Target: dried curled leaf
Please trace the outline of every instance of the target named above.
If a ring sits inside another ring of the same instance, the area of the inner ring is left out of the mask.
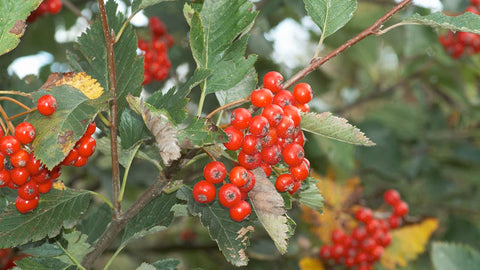
[[[286,252],[288,245],[288,240],[293,233],[295,224],[286,214],[283,197],[277,192],[274,186],[266,176],[263,170],[258,168],[252,172],[255,173],[256,183],[253,189],[248,193],[254,210],[258,218],[275,244],[278,250],[283,254]]]
[[[103,94],[104,90],[103,88],[97,80],[88,75],[84,72],[74,73],[76,72],[70,72],[66,73],[51,73],[47,80],[41,88],[44,89],[49,89],[56,86],[67,85],[71,86],[81,91],[84,95],[90,99],[95,99],[99,97]]]
[[[128,95],[127,100],[133,110],[141,115],[147,127],[151,132],[155,139],[159,149],[159,153],[165,165],[169,165],[173,161],[181,157],[181,149],[178,142],[177,135],[177,130],[168,116],[167,112],[163,110],[158,110],[149,104],[144,102],[139,98]]]
[[[387,269],[394,269],[398,266],[405,267],[409,261],[416,259],[418,255],[424,252],[429,239],[431,235],[438,227],[438,220],[433,218],[428,218],[418,224],[411,225],[392,231],[392,244],[386,248],[381,260],[381,265]]]

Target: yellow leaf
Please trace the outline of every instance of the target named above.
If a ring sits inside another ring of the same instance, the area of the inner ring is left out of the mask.
[[[322,263],[318,258],[304,257],[299,262],[299,266],[300,270],[324,270],[323,264]]]
[[[392,240],[390,245],[386,248],[381,260],[381,264],[388,269],[394,269],[398,266],[405,267],[409,261],[416,259],[419,255],[425,251],[425,248],[431,235],[438,227],[438,220],[433,218],[429,218],[420,223],[403,227],[392,231]]]
[[[64,73],[62,77],[57,81],[55,83],[56,86],[65,85],[69,85],[80,90],[82,93],[90,99],[95,99],[99,97],[103,94],[104,89],[97,81],[97,80],[88,75],[84,72],[76,73],[71,72],[69,73]]]
[[[310,231],[323,241],[322,242],[327,244],[331,241],[330,236],[332,231],[336,228],[352,228],[356,223],[352,217],[348,213],[348,209],[344,209],[350,207],[349,202],[353,195],[359,192],[361,193],[360,180],[359,178],[352,178],[347,180],[344,184],[340,184],[334,181],[333,177],[330,175],[325,178],[323,178],[317,174],[313,173],[310,176],[321,181],[317,185],[324,198],[324,213],[322,214],[302,205],[302,219],[311,225]]]

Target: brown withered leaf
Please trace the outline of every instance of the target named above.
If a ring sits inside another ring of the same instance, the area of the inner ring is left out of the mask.
[[[258,168],[253,171],[256,179],[256,183],[253,189],[249,193],[249,197],[253,208],[259,220],[262,224],[269,235],[271,237],[280,253],[283,254],[287,251],[288,244],[288,240],[293,233],[295,224],[286,214],[283,197],[277,192],[274,186],[266,176],[264,172],[261,168]]]

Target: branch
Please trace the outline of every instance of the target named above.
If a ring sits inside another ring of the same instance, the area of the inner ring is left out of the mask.
[[[337,48],[325,56],[321,58],[317,58],[313,59],[309,65],[303,69],[293,76],[283,84],[283,88],[286,89],[290,87],[305,76],[344,51],[370,35],[374,35],[380,31],[382,24],[392,17],[396,13],[398,12],[413,0],[404,0],[401,2],[388,12],[366,29]]]
[[[120,219],[121,213],[121,202],[118,200],[120,192],[120,176],[118,152],[117,131],[117,96],[116,77],[114,51],[114,32],[110,33],[106,12],[103,0],[98,0],[99,7],[103,31],[105,39],[107,53],[108,69],[110,92],[111,90],[113,98],[110,104],[110,132],[111,146],[112,168],[112,188],[114,209],[113,214],[113,220]]]

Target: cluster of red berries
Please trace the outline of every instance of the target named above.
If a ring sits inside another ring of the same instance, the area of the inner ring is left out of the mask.
[[[452,58],[456,59],[464,55],[471,55],[476,53],[480,53],[480,35],[478,34],[467,32],[454,32],[448,31],[448,33],[444,35],[439,36],[439,40],[445,49],[451,56]],[[470,5],[466,8],[464,12],[470,12],[475,14],[480,15],[480,0],[470,0]]]
[[[385,248],[391,243],[392,238],[390,230],[397,228],[401,225],[402,219],[409,211],[407,203],[401,200],[400,195],[396,190],[391,189],[384,192],[384,201],[393,207],[393,212],[387,219],[378,219],[374,217],[371,209],[367,208],[359,208],[355,213],[355,219],[361,224],[353,229],[350,235],[338,228],[332,231],[331,236],[332,245],[326,245],[321,248],[319,254],[322,259],[327,260],[332,260],[336,263],[345,265],[348,268],[355,268],[358,270],[368,270],[372,269],[375,262],[379,260],[383,253]]]
[[[171,63],[168,57],[168,50],[173,44],[173,39],[170,34],[168,34],[165,24],[157,17],[151,17],[149,20],[149,26],[152,36],[150,43],[143,39],[138,39],[138,48],[141,50],[144,57],[144,79],[143,84],[147,84],[154,80],[161,81],[167,77],[171,66]]]
[[[230,183],[225,183],[219,188],[218,195],[219,202],[225,207],[229,208],[231,219],[238,221],[245,219],[251,212],[251,206],[246,200],[249,192],[255,185],[255,175],[250,171],[259,167],[263,169],[268,178],[272,174],[272,166],[277,165],[282,159],[289,168],[289,172],[280,175],[276,178],[275,187],[280,192],[287,192],[294,194],[309,175],[310,163],[305,157],[304,149],[305,137],[300,128],[301,117],[300,112],[309,112],[308,102],[312,99],[312,91],[310,85],[301,82],[295,86],[293,93],[282,88],[283,77],[280,73],[272,71],[266,74],[263,79],[264,88],[253,91],[250,97],[251,103],[257,108],[261,109],[257,115],[253,116],[251,112],[244,108],[238,108],[232,111],[230,125],[224,130],[228,137],[228,142],[224,143],[225,148],[232,151],[239,151],[237,156],[238,164],[229,173]],[[212,202],[216,195],[216,188],[214,184],[223,183],[228,172],[222,162],[212,161],[204,169],[205,180],[200,181],[193,187],[193,194],[196,201],[202,203]]]
[[[37,18],[49,13],[50,14],[57,14],[62,8],[62,4],[61,0],[44,0],[38,7],[38,8],[31,13],[28,17],[26,21],[26,22],[30,23],[35,21]]]
[[[87,162],[89,157],[93,154],[96,149],[96,140],[92,136],[96,129],[96,124],[93,122],[88,125],[87,129],[83,135],[76,143],[74,147],[60,164],[66,166],[72,165],[76,167],[80,167],[84,166]]]
[[[15,262],[25,257],[26,257],[30,255],[20,254],[16,253],[12,248],[7,248],[5,249],[0,249],[0,270],[7,270],[12,269],[17,266]]]

